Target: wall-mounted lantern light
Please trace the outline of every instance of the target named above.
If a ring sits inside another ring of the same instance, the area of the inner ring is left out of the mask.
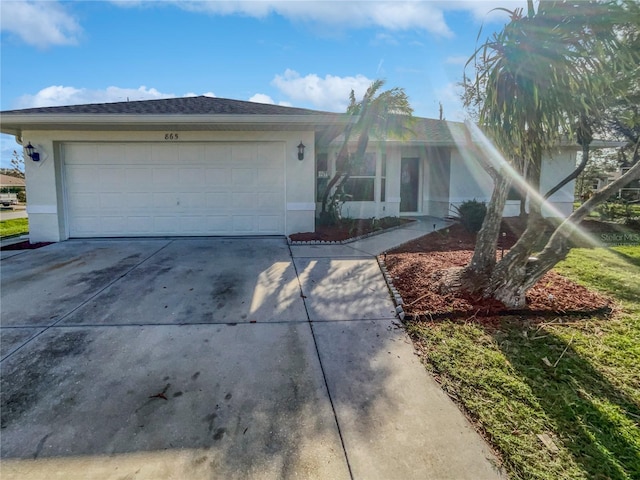
[[[35,162],[39,162],[40,160],[40,154],[36,151],[34,146],[29,142],[27,146],[25,148],[27,152],[27,154],[31,159],[31,160]]]
[[[298,160],[302,161],[304,158],[304,151],[306,147],[305,146],[301,141],[300,143],[297,148],[298,148]]]

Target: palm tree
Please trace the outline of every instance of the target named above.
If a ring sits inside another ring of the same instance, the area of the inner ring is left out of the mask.
[[[490,171],[494,179],[494,191],[471,263],[461,272],[458,280],[464,289],[500,300],[509,307],[524,306],[526,289],[535,284],[532,274],[541,275],[558,261],[541,269],[539,264],[534,268],[528,261],[544,231],[541,210],[543,200],[553,192],[539,192],[542,156],[568,138],[575,140],[583,147],[583,164],[571,175],[554,187],[554,191],[577,176],[587,163],[593,129],[612,99],[624,94],[617,89],[614,79],[629,76],[638,63],[638,52],[628,48],[620,41],[619,27],[632,21],[638,26],[638,18],[629,17],[629,10],[634,11],[633,2],[601,1],[563,1],[541,0],[536,11],[532,0],[528,0],[527,14],[521,9],[510,11],[510,23],[479,47],[467,64],[474,62],[476,75],[469,89],[482,97],[472,102],[479,104],[479,124],[505,156],[519,175],[525,175],[530,189],[528,225],[518,242],[500,262],[496,263],[495,253],[503,208],[512,177],[498,167]]]
[[[342,190],[350,175],[363,161],[370,137],[374,136],[387,137],[401,137],[409,132],[409,123],[413,110],[403,88],[394,88],[380,92],[386,81],[378,79],[371,84],[360,101],[356,100],[354,90],[350,94],[350,102],[346,112],[347,116],[355,117],[355,121],[348,124],[344,132],[342,144],[336,159],[336,173],[326,187],[322,200],[321,221],[334,222],[340,219],[339,208],[335,210],[336,202],[329,200]],[[349,147],[356,136],[356,146],[352,154]]]

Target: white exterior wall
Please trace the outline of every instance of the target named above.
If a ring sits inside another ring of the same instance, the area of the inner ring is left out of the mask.
[[[476,200],[489,203],[493,186],[492,179],[475,159],[456,150],[452,152],[451,160],[450,201],[451,206],[459,204],[466,200]],[[575,169],[576,161],[576,150],[559,150],[543,160],[541,176],[541,192],[545,193]],[[567,216],[573,211],[573,206],[575,182],[573,180],[549,199],[551,206],[543,208],[543,214],[547,217]],[[505,217],[518,216],[520,212],[520,200],[507,200],[503,214]]]
[[[147,142],[170,143],[165,138],[166,130],[146,132],[56,131],[23,131],[23,144],[31,142],[42,157],[39,164],[30,160],[25,153],[26,187],[27,192],[31,242],[51,241],[55,242],[68,239],[67,221],[65,213],[64,186],[62,160],[58,145],[63,142]],[[315,203],[313,195],[314,189],[314,181],[315,135],[313,131],[231,132],[178,131],[179,139],[175,143],[204,142],[281,141],[285,143],[285,204],[282,208],[285,212],[285,234],[314,230]],[[297,145],[301,142],[306,145],[305,157],[302,162],[297,159]]]
[[[472,156],[456,149],[451,152],[450,203],[450,208],[463,202],[469,200],[476,200],[482,202],[488,202],[490,198],[493,186],[493,182],[490,176]]]
[[[543,163],[541,174],[541,190],[543,195],[574,170],[576,166],[576,157],[577,151],[565,149],[553,153],[549,159]],[[574,179],[549,198],[550,206],[543,208],[543,215],[547,217],[568,217],[573,211],[573,204],[575,196],[575,181]]]

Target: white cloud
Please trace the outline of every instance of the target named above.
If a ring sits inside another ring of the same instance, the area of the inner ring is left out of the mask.
[[[260,93],[257,93],[248,99],[248,101],[252,102],[268,104],[277,104],[274,100],[268,95]],[[282,101],[278,101],[277,105],[289,107],[294,106],[290,102]]]
[[[54,1],[2,1],[0,5],[0,31],[9,32],[28,44],[43,49],[55,45],[73,45],[77,43],[82,30],[75,18],[59,3]]]
[[[194,93],[195,92],[190,92],[183,95],[185,97],[191,97],[202,96],[214,98],[217,96],[212,92],[208,92],[200,94]]]
[[[250,97],[248,101],[253,102],[267,104],[275,104],[274,100],[269,96],[265,94],[259,93],[258,93]]]
[[[180,8],[191,11],[208,13],[214,15],[241,15],[258,18],[263,18],[271,14],[277,14],[295,22],[310,22],[344,28],[358,28],[375,26],[394,31],[417,29],[448,38],[453,35],[445,21],[442,9],[436,6],[436,2],[408,0],[355,1],[333,0],[318,1],[314,0],[272,0],[250,1],[238,0],[216,1],[198,1],[172,0],[174,4]],[[116,1],[115,4],[128,7],[141,4],[139,2]]]
[[[361,97],[372,82],[372,80],[362,75],[342,77],[329,75],[322,78],[315,74],[309,74],[303,77],[296,71],[287,68],[283,75],[276,75],[271,84],[276,87],[284,94],[296,102],[311,103],[314,107],[332,111],[343,112],[347,108],[350,91],[354,90],[357,99]]]
[[[445,13],[449,11],[467,11],[477,20],[485,22],[504,21],[507,17],[506,13],[494,10],[497,7],[512,9],[526,6],[526,0],[362,0],[358,1],[344,0],[258,0],[254,1],[238,0],[213,1],[207,0],[168,0],[157,4],[171,3],[180,8],[190,11],[215,15],[237,15],[258,18],[264,18],[272,14],[277,14],[293,22],[307,22],[347,29],[370,27],[377,27],[390,31],[401,31],[416,30],[429,32],[434,35],[449,38],[454,36],[446,21]],[[135,0],[111,0],[114,4],[124,7],[148,6],[152,3]]]
[[[277,14],[295,22],[308,22],[348,29],[352,28],[377,27],[391,31],[422,30],[437,36],[452,37],[453,33],[446,22],[445,11],[468,11],[479,21],[489,22],[506,20],[506,13],[494,9],[500,7],[509,9],[526,8],[525,0],[458,0],[454,1],[412,0],[351,1],[337,0],[320,1],[310,0],[265,0],[255,1],[233,0],[222,1],[176,0],[152,3],[147,1],[129,0],[112,0],[113,4],[126,8],[147,8],[160,4],[172,3],[182,9],[216,15],[240,15],[263,18],[271,14]],[[0,2],[0,29],[15,35],[27,44],[42,48],[58,45],[76,45],[83,29],[68,10],[68,6],[56,1],[13,0]],[[380,36],[377,41],[386,40]]]
[[[44,107],[50,106],[114,102],[132,100],[130,101],[167,98],[176,97],[174,93],[163,93],[154,88],[149,88],[142,86],[136,89],[111,86],[103,90],[95,90],[83,88],[77,88],[70,86],[54,86],[45,87],[34,95],[24,95],[18,98],[17,104],[17,108]]]

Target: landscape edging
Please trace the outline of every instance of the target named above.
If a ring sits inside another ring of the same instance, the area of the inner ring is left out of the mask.
[[[330,241],[322,240],[297,241],[291,240],[289,236],[286,237],[288,244],[292,246],[307,245],[345,245],[360,240],[397,230],[398,229],[403,228],[411,224],[414,220],[411,221],[404,224],[377,231],[372,232],[358,236],[343,240]]]
[[[394,285],[391,277],[387,268],[383,257],[384,253],[375,257],[381,270],[386,283],[394,302],[396,314],[400,321],[404,321],[405,316],[404,307],[403,309],[404,302],[400,294]]]

